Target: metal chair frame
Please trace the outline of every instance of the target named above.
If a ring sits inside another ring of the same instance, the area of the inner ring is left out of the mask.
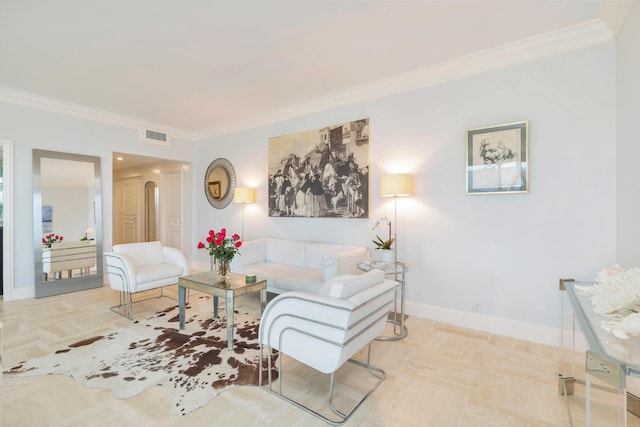
[[[133,321],[134,320],[133,311],[133,303],[134,305],[133,294],[130,288],[130,283],[127,271],[124,267],[116,266],[105,263],[107,269],[107,273],[112,274],[118,277],[122,280],[124,290],[119,291],[119,305],[109,307],[111,311]],[[160,295],[152,296],[135,301],[137,303],[152,299],[166,298],[176,302],[178,300],[163,293],[164,287],[159,287]],[[119,262],[121,262],[119,258],[115,257],[111,257]],[[105,254],[105,257],[110,257],[109,255]],[[165,285],[169,287],[173,285]],[[187,303],[188,301],[188,293],[187,295]]]
[[[278,365],[279,376],[278,381],[278,391],[274,390],[271,367],[272,363],[272,351],[268,351],[267,360],[268,382],[265,389],[262,385],[263,369],[259,370],[258,386],[263,388],[276,396],[332,425],[336,426],[344,424],[377,388],[386,377],[386,373],[380,368],[374,366],[370,364],[372,340],[368,344],[366,363],[351,358],[346,361],[365,368],[373,377],[378,378],[376,382],[348,413],[339,410],[334,403],[334,397],[335,373],[340,367],[330,373],[329,394],[329,408],[339,417],[338,421],[325,416],[305,405],[283,394],[282,378],[284,372],[282,362],[282,357],[279,358]],[[276,317],[271,324],[268,333],[271,338],[271,329],[279,317],[291,317],[346,332],[366,321],[377,314],[377,318],[361,331],[344,342],[336,342],[294,327],[283,328],[278,337],[278,348],[282,349],[282,337],[285,331],[294,331],[325,342],[338,347],[344,347],[364,333],[379,321],[387,317],[388,310],[381,310],[389,303],[384,304],[356,322],[349,324],[348,328],[343,328],[323,322],[292,314],[282,314]],[[280,299],[299,299],[305,301],[311,301],[315,304],[319,304],[346,311],[355,311],[371,303],[378,295],[352,309],[338,307],[313,300],[302,298],[298,296],[286,296]],[[263,355],[264,348],[263,343],[263,332],[262,327],[259,332],[260,338],[260,360],[264,360]],[[267,347],[272,348],[270,340]],[[395,288],[389,291],[395,292]]]

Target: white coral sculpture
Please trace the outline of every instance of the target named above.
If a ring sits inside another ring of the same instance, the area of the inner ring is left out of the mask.
[[[636,304],[640,303],[640,267],[625,270],[616,265],[611,269],[605,269],[598,273],[593,286],[586,287],[578,286],[581,290],[590,295],[594,311],[599,314],[609,315],[618,312],[622,313],[624,308],[629,308]]]

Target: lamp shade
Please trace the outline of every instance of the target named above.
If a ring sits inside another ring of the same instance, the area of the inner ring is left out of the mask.
[[[255,193],[253,188],[243,187],[236,187],[234,191],[234,196],[233,201],[239,203],[253,203],[255,199]]]
[[[391,174],[389,175],[382,175],[380,179],[380,195],[383,197],[411,196],[412,192],[412,176],[409,174]]]

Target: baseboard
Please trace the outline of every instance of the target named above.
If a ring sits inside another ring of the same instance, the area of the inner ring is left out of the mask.
[[[12,289],[11,294],[11,301],[26,299],[30,299],[35,298],[35,289],[34,287],[31,287],[27,288],[16,288]]]
[[[502,318],[494,317],[472,312],[468,312],[406,301],[405,306],[405,312],[411,316],[426,319],[490,333],[557,347],[560,347],[560,325],[556,328],[538,325]],[[576,330],[576,351],[584,351],[588,348],[584,335]],[[566,342],[563,347],[570,348],[571,342]],[[570,339],[570,335],[565,331],[565,339]]]

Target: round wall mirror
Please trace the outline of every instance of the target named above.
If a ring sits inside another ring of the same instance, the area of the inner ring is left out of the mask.
[[[204,185],[205,194],[210,204],[215,208],[222,209],[229,205],[233,198],[236,181],[235,171],[232,165],[227,159],[221,158],[216,158],[209,166],[205,174]]]

